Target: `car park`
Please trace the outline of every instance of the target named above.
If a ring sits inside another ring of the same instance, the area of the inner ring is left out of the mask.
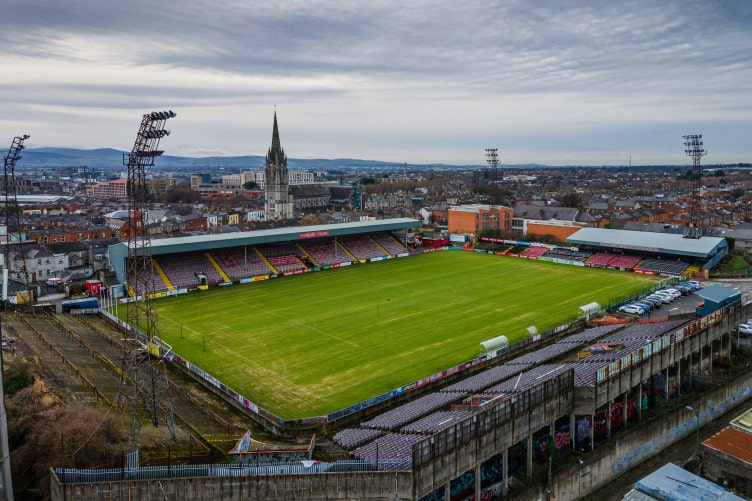
[[[645,312],[642,307],[632,304],[627,304],[618,308],[618,311],[623,313],[640,315],[644,313],[646,313]]]

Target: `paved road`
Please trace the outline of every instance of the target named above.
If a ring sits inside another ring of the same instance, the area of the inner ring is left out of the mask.
[[[671,462],[680,466],[686,463],[692,456],[695,449],[695,434],[690,435],[663,450],[659,453],[643,462],[611,482],[606,486],[582,499],[592,501],[620,501],[638,480],[651,473],[667,463]],[[710,437],[728,425],[730,421],[752,407],[752,402],[748,400],[717,419],[707,424],[700,429],[700,442]]]

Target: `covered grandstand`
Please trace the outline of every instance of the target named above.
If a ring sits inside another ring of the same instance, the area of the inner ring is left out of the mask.
[[[408,229],[421,225],[418,220],[407,218],[273,229],[247,232],[166,238],[152,240],[151,249],[155,272],[154,276],[143,278],[153,281],[155,292],[165,292],[230,283],[302,272],[356,262],[391,258],[408,252],[406,245]],[[130,293],[143,288],[138,284],[129,284],[126,275],[127,243],[118,243],[108,248],[109,260],[121,284],[128,284]]]
[[[597,253],[587,261],[592,267],[594,259],[597,266],[627,268],[670,275],[679,275],[688,265],[695,264],[709,270],[729,252],[727,240],[719,237],[686,238],[681,235],[674,234],[597,228],[583,228],[566,239],[567,244]],[[674,260],[672,263],[660,263],[664,259]]]

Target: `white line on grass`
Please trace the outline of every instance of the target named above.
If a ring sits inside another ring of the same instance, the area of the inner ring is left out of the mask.
[[[239,303],[267,314],[271,314],[289,322],[294,325],[301,325],[308,329],[344,343],[348,344],[356,348],[360,349],[360,345],[351,341],[347,340],[318,328],[315,323],[312,325],[306,325],[301,321],[292,317],[288,317],[272,311],[258,307],[244,301],[239,302]]]
[[[280,380],[284,381],[291,389],[296,388],[302,393],[310,397],[321,400],[321,396],[317,395],[304,386],[301,386],[286,378],[278,372],[261,365],[231,349],[226,345],[216,340],[216,338],[211,337],[211,345],[212,349],[219,348],[222,352],[231,354],[240,364],[251,365],[268,378]],[[188,331],[200,336],[204,334],[194,329],[187,328]],[[174,323],[179,323],[169,318],[160,316],[160,319],[164,318]]]

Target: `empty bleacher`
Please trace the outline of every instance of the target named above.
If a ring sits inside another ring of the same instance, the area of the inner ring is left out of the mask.
[[[549,251],[548,247],[534,245],[529,247],[519,255],[531,259],[536,259],[541,256],[545,254]]]
[[[154,258],[161,267],[172,284],[177,288],[194,287],[202,284],[199,275],[202,274],[206,276],[208,284],[215,284],[224,282],[224,280],[211,262],[203,252],[190,252],[192,253],[172,254],[166,254]]]
[[[136,294],[141,295],[144,291],[148,290],[156,292],[163,292],[168,290],[169,288],[160,275],[149,266],[139,269],[139,275],[138,280],[135,284]],[[134,287],[134,282],[130,276],[128,283],[130,287]],[[145,284],[151,284],[147,287]]]
[[[548,252],[545,257],[553,260],[558,259],[571,262],[584,262],[593,255],[591,252],[576,250],[565,247],[556,247]]]
[[[630,255],[603,253],[596,253],[587,260],[586,264],[592,267],[626,269],[632,269],[640,262],[641,258],[637,256]]]
[[[254,248],[233,247],[212,250],[211,253],[214,258],[231,280],[237,280],[250,277],[268,275],[273,272],[264,261],[259,257]]]
[[[366,236],[362,236],[349,237],[340,239],[340,243],[353,255],[360,260],[366,260],[386,256],[385,251],[377,244]]]
[[[388,234],[384,233],[379,233],[375,235],[372,235],[372,239],[394,256],[408,252],[408,250],[403,244],[398,241],[392,236]]]
[[[314,242],[308,242],[303,245],[305,249],[320,266],[336,264],[352,261],[352,258],[341,248],[337,246],[333,240],[326,240],[328,241]]]
[[[263,254],[277,271],[282,274],[302,271],[308,268],[301,259],[308,259],[305,254],[297,245],[290,243],[285,244],[267,244],[257,247],[259,251]]]
[[[668,260],[646,259],[635,268],[636,270],[647,271],[666,276],[680,276],[687,268],[689,264],[676,260]]]

